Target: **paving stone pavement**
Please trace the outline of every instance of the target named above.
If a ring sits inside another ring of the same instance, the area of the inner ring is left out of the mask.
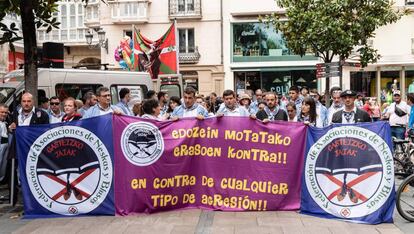
[[[61,233],[70,234],[74,233],[85,234],[99,233],[106,234],[120,233],[183,234],[189,233],[206,234],[240,234],[283,233],[291,233],[322,234],[326,233],[341,234],[359,234],[382,233],[391,234],[404,233],[393,224],[367,225],[350,223],[346,222],[327,219],[318,218],[311,216],[303,215],[293,211],[241,212],[228,212],[210,211],[195,209],[158,213],[149,215],[138,215],[123,217],[102,216],[96,217],[57,218],[45,219],[26,220],[19,218],[10,218],[18,214],[17,210],[4,214],[0,218],[0,233],[7,233],[26,234],[31,233],[38,234]]]

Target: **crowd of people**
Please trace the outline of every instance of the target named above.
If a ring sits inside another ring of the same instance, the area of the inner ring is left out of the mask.
[[[141,102],[137,102],[133,106],[129,106],[131,98],[129,89],[124,88],[119,91],[119,103],[112,105],[110,89],[106,87],[100,87],[96,92],[90,91],[85,94],[82,100],[76,100],[71,97],[61,100],[57,97],[39,97],[39,107],[35,107],[32,93],[23,93],[19,105],[13,110],[4,104],[0,104],[0,182],[5,182],[8,159],[14,157],[14,143],[9,136],[13,133],[17,126],[65,122],[94,117],[110,113],[134,116],[161,121],[170,120],[177,120],[181,118],[194,117],[201,120],[206,118],[228,116],[242,116],[258,120],[264,123],[275,121],[302,122],[310,126],[319,127],[325,127],[333,123],[341,123],[348,124],[362,122],[372,122],[380,120],[385,120],[390,122],[392,136],[403,140],[407,130],[412,128],[414,123],[414,108],[410,108],[414,103],[414,93],[407,94],[407,102],[403,101],[399,90],[393,90],[393,101],[390,105],[384,104],[381,109],[376,98],[366,98],[351,90],[343,91],[339,88],[331,88],[330,95],[332,102],[331,106],[325,106],[321,96],[316,89],[309,90],[305,87],[291,86],[287,96],[259,89],[238,94],[232,90],[225,90],[220,97],[214,92],[207,96],[201,95],[192,87],[186,87],[182,98],[175,96],[169,97],[166,92],[150,90],[145,94],[145,99]]]

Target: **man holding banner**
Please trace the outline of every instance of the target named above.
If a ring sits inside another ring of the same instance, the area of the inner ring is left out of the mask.
[[[357,94],[356,92],[349,90],[347,90],[342,92],[340,96],[343,100],[344,105],[344,109],[337,112],[333,115],[332,119],[332,123],[337,123],[348,124],[362,122],[371,122],[371,120],[367,112],[356,107],[354,102],[356,98]]]
[[[220,107],[217,113],[217,117],[228,116],[249,116],[249,114],[246,108],[240,107],[237,103],[236,95],[234,91],[232,90],[226,90],[223,92],[224,106]]]
[[[122,114],[122,111],[117,107],[110,104],[111,102],[111,95],[109,89],[106,87],[100,87],[97,89],[98,103],[98,104],[94,106],[89,109],[88,110],[83,117],[83,119],[89,118],[106,114],[110,113],[121,114]]]
[[[189,117],[196,117],[199,119],[203,119],[207,117],[208,117],[208,112],[203,106],[196,103],[196,96],[195,98],[196,91],[195,89],[191,87],[187,87],[184,91],[184,104],[180,105],[179,107],[175,108],[172,114],[172,119],[173,119],[177,120],[178,118]]]

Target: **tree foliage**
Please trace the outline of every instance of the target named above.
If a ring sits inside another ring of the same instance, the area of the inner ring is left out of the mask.
[[[375,37],[375,30],[382,26],[393,23],[399,20],[403,15],[408,14],[408,10],[393,7],[394,3],[388,0],[276,0],[277,5],[286,9],[286,19],[281,18],[281,15],[275,13],[266,16],[261,19],[277,30],[282,32],[289,48],[295,53],[303,56],[307,51],[311,51],[318,55],[325,62],[332,62],[333,56],[337,56],[342,60],[349,58],[354,48],[357,47],[360,61],[364,67],[369,63],[375,63],[380,57],[379,52],[368,43],[368,39]]]
[[[57,5],[55,0],[35,0],[30,2],[32,3],[35,22],[36,28],[40,28],[43,27],[47,28],[47,32],[50,32],[54,28],[58,28],[60,22],[57,22],[57,18],[53,16],[53,12],[57,11]],[[9,43],[11,51],[14,51],[14,47],[12,43],[24,39],[18,35],[18,29],[15,23],[11,23],[10,26],[0,22],[0,28],[3,34],[0,38],[0,44]],[[5,0],[0,2],[0,21],[3,21],[4,17],[8,14],[14,14],[20,16],[22,11],[20,6],[23,2],[28,2],[23,0]],[[23,30],[23,38],[25,33]]]

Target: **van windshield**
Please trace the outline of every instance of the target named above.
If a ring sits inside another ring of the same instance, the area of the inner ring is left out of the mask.
[[[160,91],[162,91],[168,93],[169,97],[174,96],[176,96],[181,97],[181,93],[180,86],[175,84],[167,84],[165,85],[161,85],[160,87]]]
[[[15,90],[15,88],[4,87],[0,87],[0,103],[4,103],[11,97]]]

